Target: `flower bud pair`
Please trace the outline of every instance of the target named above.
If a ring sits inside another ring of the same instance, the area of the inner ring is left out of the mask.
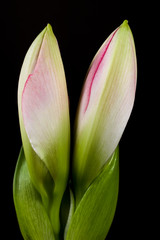
[[[104,238],[110,226],[115,210],[118,193],[118,144],[128,121],[133,107],[135,96],[136,87],[137,69],[135,49],[133,37],[127,21],[124,21],[122,25],[115,30],[107,39],[97,53],[90,66],[85,81],[77,113],[74,134],[74,144],[71,174],[71,178],[73,189],[70,190],[72,198],[72,214],[69,214],[65,236],[67,240],[74,239],[91,239],[98,239],[98,236],[103,236],[100,240]],[[29,215],[36,214],[30,219],[35,219],[40,215],[39,219],[45,218],[49,228],[49,233],[47,239],[59,239],[60,225],[60,209],[64,192],[69,181],[70,151],[70,126],[68,96],[64,70],[57,41],[53,33],[50,24],[42,31],[32,44],[28,51],[24,61],[20,75],[18,90],[18,104],[21,133],[23,146],[17,166],[14,183],[14,197],[17,214],[19,221],[25,222],[25,228],[21,225],[24,232],[23,236],[27,236],[29,230],[25,221],[25,213],[24,209],[28,209]],[[26,193],[23,210],[21,200],[18,196],[22,196],[24,191]],[[40,209],[38,213],[32,212],[34,204]],[[30,232],[31,236],[36,234],[38,227],[35,222],[35,227],[36,231]],[[37,239],[37,234],[30,238]],[[89,228],[93,230],[89,234]],[[92,210],[96,204],[95,211]],[[53,235],[51,232],[53,226]],[[74,194],[73,198],[72,190]]]

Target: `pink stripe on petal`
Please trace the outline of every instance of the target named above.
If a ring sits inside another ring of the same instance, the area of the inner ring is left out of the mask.
[[[101,50],[97,57],[99,59],[97,59],[99,61],[96,61],[96,60],[95,58],[96,65],[95,67],[94,65],[95,71],[91,74],[93,74],[91,78],[89,87],[87,95],[87,100],[86,105],[84,109],[84,113],[85,113],[88,107],[90,99],[91,91],[94,80],[97,73],[104,57],[106,54],[112,40],[119,28],[117,28],[113,33],[106,43],[105,46],[105,47],[102,52]],[[90,76],[89,77],[90,71],[88,74],[88,78],[87,76],[88,80]],[[90,70],[91,72],[91,70],[93,66],[92,65]],[[100,56],[100,60],[99,58]]]

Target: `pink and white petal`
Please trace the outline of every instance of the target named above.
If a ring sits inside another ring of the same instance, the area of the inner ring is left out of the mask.
[[[87,109],[89,106],[89,104],[93,111],[91,96],[92,95],[93,99],[95,99],[95,97],[97,101],[100,96],[103,86],[101,85],[105,84],[105,78],[103,78],[101,77],[105,74],[102,74],[103,70],[107,71],[107,69],[105,69],[109,67],[109,61],[110,61],[109,57],[110,53],[108,53],[108,51],[110,52],[109,47],[118,29],[118,28],[114,31],[113,31],[103,44],[97,53],[92,62],[89,68],[87,77],[86,78],[85,82],[81,96],[81,100],[79,112],[79,118],[83,118],[86,113]],[[98,101],[95,102],[95,100],[94,101],[94,109],[95,107],[95,106]],[[95,86],[95,87],[92,86],[96,85]],[[108,64],[107,62],[108,60]]]
[[[99,102],[103,105],[103,111],[99,112],[101,115],[99,127],[102,128],[99,132],[103,132],[105,134],[101,134],[100,139],[99,139],[103,147],[101,147],[102,156],[105,156],[104,160],[109,158],[115,149],[118,144],[123,133],[131,113],[133,106],[135,97],[136,85],[136,74],[137,76],[136,67],[136,59],[135,52],[132,47],[132,42],[130,42],[130,38],[126,36],[125,47],[120,49],[118,54],[118,48],[116,52],[117,57],[117,62],[112,66],[112,70],[110,76],[110,80],[111,84],[109,84],[108,91],[106,91],[106,97],[104,94],[104,101]],[[121,60],[121,64],[117,63],[120,62]],[[118,60],[119,55],[119,61]]]
[[[55,175],[56,168],[57,168],[56,164],[58,152],[57,152],[63,142],[63,138],[61,144],[59,138],[64,134],[64,139],[69,137],[65,135],[63,126],[64,120],[66,120],[68,116],[68,99],[65,81],[64,73],[63,69],[58,69],[62,67],[60,63],[58,68],[55,64],[54,59],[50,52],[50,48],[49,39],[45,35],[41,48],[34,72],[29,76],[25,84],[22,95],[22,112],[25,129],[27,133],[30,142],[34,150],[37,154],[45,163],[50,170],[52,175]],[[61,162],[61,159],[58,160]]]
[[[86,81],[82,95],[78,116],[77,132],[86,127],[92,131],[89,133],[93,135],[94,128],[96,132],[95,135],[100,134],[101,138],[105,138],[106,141],[101,141],[105,143],[106,154],[104,155],[107,159],[115,149],[113,142],[118,143],[126,125],[132,109],[135,97],[136,83],[137,72],[136,67],[136,58],[133,38],[128,24],[116,29],[105,42],[98,52],[91,65]],[[88,125],[89,122],[90,128]]]

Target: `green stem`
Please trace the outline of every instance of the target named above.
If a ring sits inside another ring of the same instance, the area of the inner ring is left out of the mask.
[[[63,195],[64,191],[58,184],[56,187],[55,185],[53,196],[52,205],[50,211],[50,217],[53,228],[54,233],[55,237],[56,240],[59,240],[60,226],[60,208]]]

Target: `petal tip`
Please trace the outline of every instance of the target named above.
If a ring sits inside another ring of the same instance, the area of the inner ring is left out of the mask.
[[[122,24],[122,26],[128,26],[128,20],[124,20]]]
[[[120,25],[120,29],[126,30],[127,31],[131,31],[128,23],[128,20],[124,20],[122,24]]]
[[[51,24],[48,23],[46,27],[46,28],[48,31],[52,31],[52,27]]]
[[[120,25],[120,29],[124,31],[121,32],[125,32],[131,35],[132,35],[133,38],[133,36],[132,32],[128,23],[128,20],[124,20],[122,24]]]

